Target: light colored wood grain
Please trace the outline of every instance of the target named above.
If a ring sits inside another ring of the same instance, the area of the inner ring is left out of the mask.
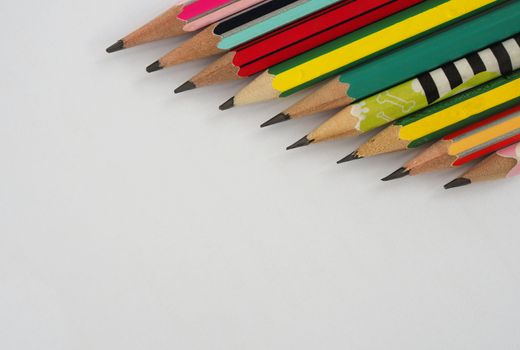
[[[183,27],[185,22],[177,18],[185,5],[178,5],[173,7],[138,29],[133,32],[122,39],[126,48],[136,46],[145,43],[173,37],[185,34]]]
[[[294,119],[346,106],[355,101],[344,92],[348,90],[349,86],[340,82],[339,78],[335,78],[313,93],[307,96],[293,105],[286,109],[283,113]]]
[[[172,66],[187,62],[212,56],[224,52],[217,47],[221,37],[216,35],[212,32],[216,25],[216,24],[210,26],[185,42],[180,46],[160,58],[160,63],[163,68]]]

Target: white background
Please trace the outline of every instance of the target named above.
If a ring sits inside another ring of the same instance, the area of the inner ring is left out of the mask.
[[[103,53],[106,46],[170,5],[166,0],[1,1],[0,5],[1,75],[0,94],[0,348],[4,350],[83,349],[263,349],[518,349],[520,345],[520,236],[518,231],[519,179],[503,181],[445,192],[440,186],[460,173],[462,169],[383,184],[378,179],[399,167],[412,154],[401,154],[336,166],[335,161],[350,152],[361,140],[332,142],[287,152],[283,149],[322,121],[324,116],[291,122],[263,130],[257,126],[296,99],[221,112],[215,108],[233,94],[241,84],[230,84],[174,96],[172,90],[210,61],[194,63],[149,75],[143,69],[180,40],[165,41],[110,55]]]

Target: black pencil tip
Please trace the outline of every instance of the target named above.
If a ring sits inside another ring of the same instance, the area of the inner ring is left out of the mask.
[[[401,178],[406,176],[409,175],[410,171],[403,167],[400,168],[391,174],[386,177],[381,180],[383,181],[388,181]]]
[[[175,94],[181,93],[187,91],[192,90],[197,88],[195,84],[191,81],[188,81],[178,87],[174,90]]]
[[[124,44],[123,40],[118,40],[118,41],[106,49],[107,54],[108,53],[111,53],[122,50],[125,48],[125,44]]]
[[[146,70],[149,74],[150,73],[163,69],[159,60],[157,61],[156,61],[147,67]]]
[[[265,122],[261,125],[262,128],[265,127],[279,123],[286,121],[291,119],[289,115],[285,113],[279,113],[279,114],[269,120]]]
[[[222,111],[230,109],[234,107],[234,97],[231,97],[230,99],[225,102],[221,105],[219,107],[220,110]]]
[[[470,180],[466,178],[457,178],[445,185],[444,186],[445,189],[449,189],[458,187],[465,186],[471,184],[471,180]]]
[[[350,154],[338,161],[337,160],[337,164],[340,164],[351,161],[363,158],[364,157],[359,156],[356,150]]]
[[[301,147],[306,146],[312,143],[315,140],[309,140],[308,136],[305,136],[296,142],[286,148],[286,150],[289,150]]]

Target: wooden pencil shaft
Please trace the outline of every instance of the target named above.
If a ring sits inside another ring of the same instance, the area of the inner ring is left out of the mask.
[[[473,183],[478,182],[496,180],[515,176],[520,174],[520,143],[518,143],[496,152],[489,156],[465,173],[462,177],[468,179]]]
[[[185,23],[184,21],[178,19],[179,14],[183,11],[183,5],[177,5],[168,10],[151,21],[123,38],[122,40],[125,48],[130,48],[142,44],[163,39],[180,35],[185,33],[182,28]]]
[[[177,36],[190,32],[195,31],[220,20],[261,2],[265,0],[195,0],[193,1],[183,1],[170,8],[163,13],[141,27],[124,37],[121,41],[120,47],[116,47],[117,43],[108,49],[109,53],[124,48],[128,48],[150,42]]]
[[[417,175],[428,172],[436,171],[448,168],[452,165],[456,157],[448,154],[448,150],[451,142],[450,140],[443,140],[434,144],[426,150],[410,161],[404,166],[409,172],[410,175]]]

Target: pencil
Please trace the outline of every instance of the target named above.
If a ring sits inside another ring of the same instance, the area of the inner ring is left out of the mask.
[[[520,175],[520,143],[516,143],[492,154],[476,165],[460,177],[450,182],[444,186],[445,189],[449,189],[468,185],[475,183],[486,181],[490,181],[509,178],[515,176]]]
[[[382,19],[421,2],[423,0],[374,0],[372,1],[342,1],[338,3],[254,40],[230,51],[198,73],[176,90],[177,93],[200,87],[237,79],[245,78],[262,71],[274,65],[353,31]]]
[[[350,156],[355,158],[366,157],[387,153],[401,151],[418,147],[439,139],[455,131],[513,107],[520,102],[520,71],[516,71],[510,75],[501,77],[429,107],[395,122],[376,135]]]
[[[339,2],[341,0],[277,0],[266,2],[208,27],[184,43],[179,47],[171,51],[149,66],[146,71],[151,72],[182,63],[215,55],[229,50],[267,33],[329,6]]]
[[[506,147],[520,141],[520,106],[515,107],[479,123],[477,123],[445,137],[428,148],[395,172],[382,180],[385,181],[391,180],[403,177],[407,175],[413,176],[435,171],[461,166],[469,162],[487,155],[502,148]]]
[[[198,30],[204,27],[261,2],[265,0],[185,0],[172,7],[151,21],[118,41],[105,50],[110,53],[142,44],[181,35]]]
[[[234,98],[234,105],[242,105],[279,98],[290,95],[334,75],[381,55],[397,48],[454,24],[459,24],[463,19],[471,17],[488,9],[486,19],[479,22],[489,27],[491,21],[490,16],[500,22],[512,22],[513,27],[520,27],[517,16],[520,9],[520,2],[507,3],[507,11],[491,10],[490,7],[496,6],[504,1],[480,0],[473,1],[461,0],[430,0],[403,11],[397,14],[358,31],[331,42],[270,68],[239,92]],[[485,46],[512,35],[520,30],[517,30],[501,38],[496,38]],[[368,33],[356,39],[356,35],[372,30],[378,26],[382,26],[372,33]],[[499,26],[494,30],[507,31],[510,29]],[[472,34],[481,33],[481,28],[474,28]],[[420,73],[419,71],[411,76],[403,79],[408,79]],[[398,70],[403,69],[400,61]],[[459,57],[450,57],[448,61]],[[504,13],[512,10],[514,13]],[[499,17],[495,14],[500,11]],[[470,51],[481,48],[477,47]]]
[[[360,120],[360,128],[377,127],[409,115],[459,93],[492,80],[500,76],[509,74],[520,67],[520,34],[516,37],[494,45],[484,50],[471,54],[464,58],[447,64],[435,70],[422,74],[414,79],[396,86],[356,103],[337,115],[338,118],[349,117],[351,111],[363,110],[362,120]],[[369,157],[386,152],[388,145],[383,139],[379,140],[377,136],[364,144],[357,150],[337,163],[357,159]]]

